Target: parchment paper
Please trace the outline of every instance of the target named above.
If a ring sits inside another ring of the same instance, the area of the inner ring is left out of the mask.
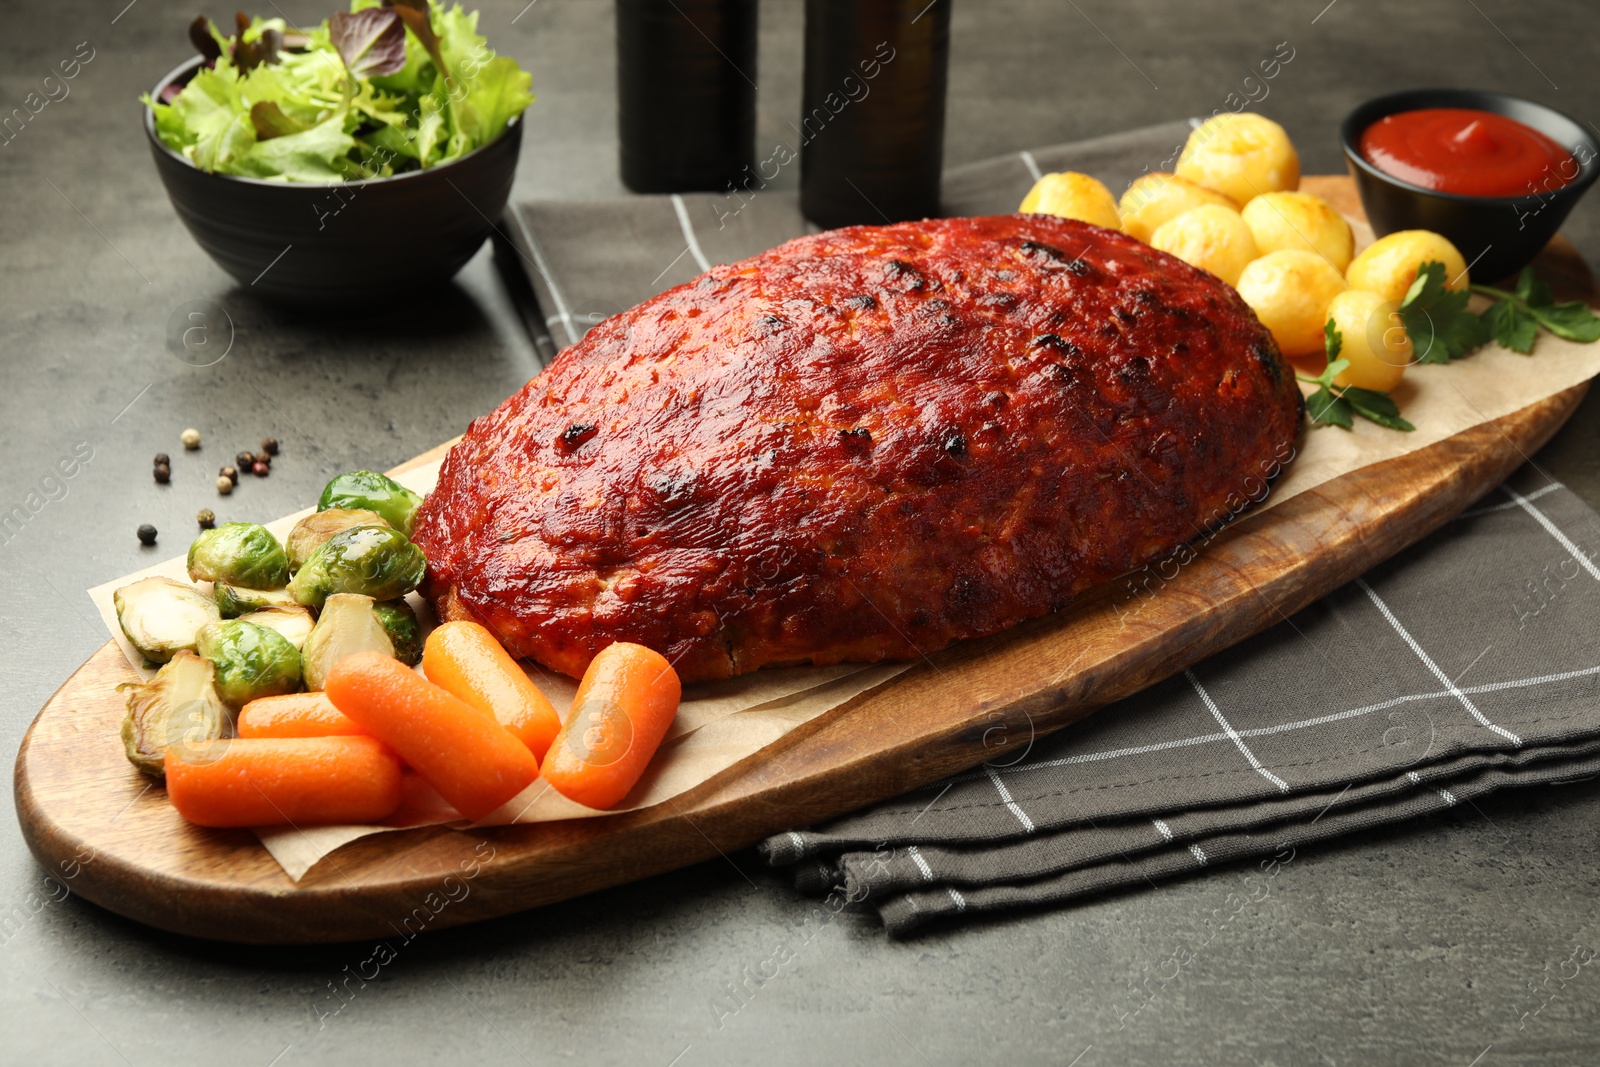
[[[1452,364],[1413,366],[1393,396],[1416,431],[1404,434],[1357,419],[1354,430],[1308,427],[1295,457],[1258,509],[1268,508],[1350,472],[1431,445],[1477,425],[1497,419],[1600,374],[1600,344],[1578,345],[1542,332],[1530,357],[1490,345]],[[673,728],[644,780],[615,812],[664,803],[768,746],[793,729],[900,674],[909,664],[763,670],[743,678],[688,687]],[[263,829],[257,835],[290,876],[296,880],[333,849],[365,835],[444,821],[466,825],[426,786],[413,778],[406,806],[390,825]],[[537,822],[608,815],[570,802],[537,782],[479,825]],[[109,629],[140,676],[152,676],[117,624],[112,598],[113,590],[150,574],[186,580],[185,558],[179,557],[90,589],[89,593]],[[570,680],[529,664],[529,675],[564,715],[577,685]],[[440,466],[435,462],[396,478],[409,488],[424,493],[432,489]],[[266,525],[282,539],[306,510]],[[1353,219],[1359,247],[1371,242],[1371,230]],[[426,628],[432,615],[414,594],[412,599]]]

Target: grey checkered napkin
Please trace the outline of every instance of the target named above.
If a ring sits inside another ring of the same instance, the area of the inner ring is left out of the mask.
[[[1020,761],[1003,760],[822,827],[777,835],[760,847],[772,864],[792,867],[798,887],[821,892],[838,885],[879,911],[890,933],[904,933],[934,919],[1061,903],[1246,857],[1282,856],[1282,849],[1439,810],[1506,786],[1559,783],[1600,773],[1600,574],[1593,557],[1600,538],[1598,517],[1569,492],[1524,471],[1485,502],[1420,545],[1264,634],[1033,746]],[[511,212],[511,235],[532,283],[555,348],[574,342],[589,326],[717,263],[744,258],[806,231],[794,193],[760,190],[740,196],[693,195],[518,204]],[[1072,169],[1094,174],[1116,189],[1145,169],[1160,169],[1190,129],[1182,123],[1018,154],[947,171],[943,205],[950,215],[1012,211],[1040,170]]]
[[[1600,774],[1600,568],[1600,517],[1569,491],[1528,469],[1436,534],[1265,633],[1033,745],[1022,759],[1008,758],[812,830],[776,835],[759,847],[771,864],[792,867],[801,890],[824,892],[835,886],[877,908],[891,934],[903,933],[930,921],[1017,907],[1057,904],[1246,857],[1271,857],[1313,841],[1396,822],[1460,804],[1502,787],[1561,783]]]

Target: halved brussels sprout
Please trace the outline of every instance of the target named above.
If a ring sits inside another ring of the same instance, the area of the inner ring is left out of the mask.
[[[414,666],[422,660],[423,642],[420,625],[413,609],[403,598],[375,603],[373,609],[379,621],[393,645],[395,658],[408,666]]]
[[[218,582],[251,589],[270,590],[284,587],[289,579],[287,558],[280,543],[265,527],[252,523],[230,522],[201,533],[191,545],[188,555],[188,573],[191,580]]]
[[[214,665],[187,649],[177,651],[150,682],[120,684],[117,691],[126,693],[127,714],[121,730],[127,757],[140,771],[157,778],[164,778],[164,754],[170,745],[216,740],[225,737],[232,719],[215,686]]]
[[[149,577],[115,590],[114,602],[119,624],[130,642],[149,660],[158,663],[168,662],[178,650],[195,651],[198,630],[219,618],[218,606],[194,587],[163,577]]]
[[[285,588],[269,589],[250,589],[219,582],[214,584],[213,591],[217,606],[223,618],[232,618],[273,607],[300,607]]]
[[[395,649],[377,615],[372,598],[357,594],[333,594],[325,601],[315,627],[303,646],[302,659],[306,684],[309,690],[320,690],[329,671],[344,657],[357,652],[371,650],[394,656]]]
[[[298,603],[318,608],[330,594],[350,593],[368,596],[376,600],[388,600],[403,596],[416,588],[425,574],[426,560],[422,552],[395,528],[360,525],[337,534],[316,549],[290,582],[289,591]]]
[[[368,470],[340,474],[329,482],[319,498],[318,512],[334,509],[366,509],[377,513],[390,525],[410,536],[415,511],[422,502],[422,497],[382,474]]]
[[[293,644],[273,629],[236,619],[209,624],[198,634],[197,649],[199,654],[212,662],[216,669],[217,689],[225,703],[235,709],[256,698],[293,692],[301,687],[301,656]]]
[[[239,617],[239,621],[261,626],[274,631],[288,640],[298,651],[312,630],[315,622],[309,610],[298,605],[269,607]]]
[[[296,572],[322,543],[344,530],[363,525],[387,526],[391,524],[375,511],[364,509],[333,508],[316,512],[301,519],[290,533],[285,543],[290,572]]]

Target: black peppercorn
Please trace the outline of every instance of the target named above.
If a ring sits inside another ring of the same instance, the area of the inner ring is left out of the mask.
[[[262,439],[261,444],[261,450],[270,456],[275,456],[280,450],[280,445],[276,438],[268,436]]]
[[[153,525],[147,524],[141,524],[137,530],[137,535],[140,543],[147,546],[154,545],[157,539],[157,530]]]
[[[160,484],[166,484],[170,482],[171,473],[170,466],[163,464],[158,464],[153,469],[153,475],[156,482]]]
[[[170,466],[170,460],[168,454],[161,452],[154,455],[154,466]]]
[[[235,465],[240,471],[248,471],[253,464],[254,458],[252,453],[246,451],[242,451],[236,455]]]
[[[224,466],[219,469],[219,477],[230,479],[229,480],[236,485],[239,479],[239,472],[237,468],[233,466]]]
[[[208,508],[203,508],[198,511],[196,516],[198,525],[201,530],[206,530],[213,529],[216,524],[216,518],[214,512]]]

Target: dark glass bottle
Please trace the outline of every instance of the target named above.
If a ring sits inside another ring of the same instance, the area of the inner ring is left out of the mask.
[[[620,153],[622,181],[632,190],[643,193],[726,189],[754,159],[757,0],[616,0]]]
[[[801,124],[801,207],[806,218],[826,228],[863,223],[880,223],[928,217],[938,214],[949,44],[950,0],[806,0],[804,84]]]

